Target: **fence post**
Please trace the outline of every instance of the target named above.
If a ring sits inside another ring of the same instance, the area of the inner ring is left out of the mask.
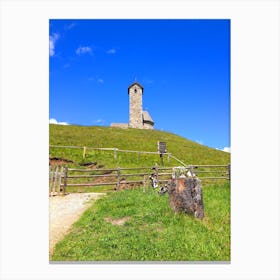
[[[146,175],[144,175],[143,178],[143,192],[147,191],[146,190]]]
[[[231,180],[231,164],[228,164],[228,179]]]
[[[164,166],[164,158],[163,160],[164,154],[162,152],[160,155],[161,161],[161,165]]]
[[[117,190],[121,189],[120,188],[120,167],[118,167],[117,170]]]
[[[61,180],[63,172],[63,167],[62,165],[59,172],[58,183],[60,194],[62,191],[62,195],[63,193],[64,195],[63,188],[61,185]]]
[[[156,162],[155,166],[156,178],[158,184],[158,165]]]
[[[114,159],[118,158],[117,157],[117,148],[114,148]]]
[[[55,168],[51,166],[50,167],[50,189],[53,194],[55,191],[55,184],[54,186],[55,178]]]
[[[84,145],[83,150],[83,158],[85,158],[86,154],[86,147]]]
[[[192,177],[193,177],[193,166],[191,165],[189,165],[189,169]]]
[[[55,170],[54,179],[54,194],[55,192],[59,193],[59,189],[57,189],[58,181],[58,170],[59,172],[58,168],[60,167],[56,166]]]
[[[66,192],[67,182],[68,169],[68,166],[65,166],[64,171],[64,179],[63,194],[67,193]]]

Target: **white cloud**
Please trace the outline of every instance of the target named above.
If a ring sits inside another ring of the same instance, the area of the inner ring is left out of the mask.
[[[231,153],[231,148],[229,147],[225,147],[222,149],[216,148],[216,150],[219,150],[224,152]]]
[[[92,81],[98,84],[103,84],[104,83],[104,79],[95,77],[88,77],[87,79],[88,81]]]
[[[229,147],[224,147],[223,151],[226,152],[230,153],[231,152],[231,148]]]
[[[115,54],[116,53],[116,49],[112,48],[113,49],[109,49],[107,52],[107,54]]]
[[[57,33],[53,33],[50,37],[49,35],[49,54],[50,56],[54,56],[55,54],[55,45],[57,41],[60,37],[61,36]]]
[[[65,26],[65,30],[67,31],[70,30],[76,26],[76,23],[72,23],[70,24]]]
[[[52,118],[49,120],[50,125],[51,124],[64,125],[70,125],[68,123],[64,122],[58,122],[56,119]]]
[[[99,125],[101,126],[105,124],[105,120],[101,119],[97,119],[99,120],[95,120],[94,123],[94,124]]]
[[[92,50],[91,48],[87,46],[85,46],[77,48],[76,53],[77,55],[88,54],[86,53],[92,54]]]

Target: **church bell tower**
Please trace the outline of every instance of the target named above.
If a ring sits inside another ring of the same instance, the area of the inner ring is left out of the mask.
[[[129,98],[129,127],[142,129],[143,127],[143,121],[142,102],[143,88],[139,83],[135,82],[133,84],[129,86],[128,90]]]

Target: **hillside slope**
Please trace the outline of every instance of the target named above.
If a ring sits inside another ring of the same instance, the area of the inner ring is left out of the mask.
[[[93,126],[70,126],[54,125],[50,124],[49,129],[49,145],[74,146],[83,146],[95,148],[116,148],[126,150],[148,151],[153,152],[157,152],[157,142],[162,141],[166,142],[168,152],[185,163],[188,164],[226,164],[230,163],[230,154],[204,146],[174,134],[156,130],[122,129],[109,127]],[[115,159],[113,151],[99,151],[87,150],[86,157],[83,159],[83,149],[78,149],[60,148],[50,147],[49,153],[51,157],[60,157],[73,161],[74,166],[86,161],[97,162],[100,166],[104,166],[105,168],[117,166],[123,167],[138,166],[150,166],[156,164],[162,164],[159,155],[140,155],[133,153],[122,153],[118,152]],[[177,161],[171,158],[169,160],[165,155],[163,164],[172,166],[176,165],[180,165]]]

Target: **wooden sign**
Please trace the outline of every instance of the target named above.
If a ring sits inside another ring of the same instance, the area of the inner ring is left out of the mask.
[[[167,153],[167,147],[166,142],[162,142],[158,141],[158,152],[161,154]]]

